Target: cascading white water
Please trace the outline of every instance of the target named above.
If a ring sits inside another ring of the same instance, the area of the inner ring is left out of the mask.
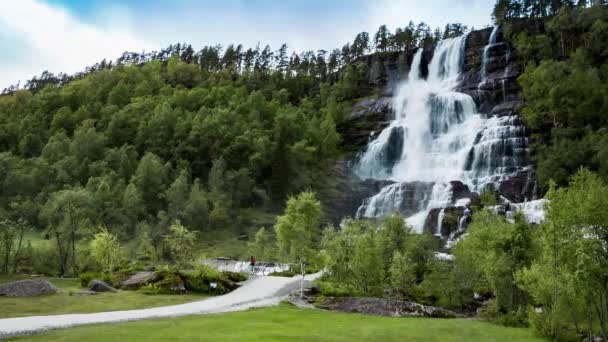
[[[437,222],[437,229],[435,233],[435,235],[441,237],[442,235],[442,229],[443,221],[445,214],[445,209],[441,209],[438,215]]]
[[[395,181],[374,196],[365,200],[357,212],[357,217],[378,218],[398,211],[407,216],[407,222],[418,232],[422,232],[426,217],[431,209],[447,207],[453,203],[450,181],[461,181],[473,191],[478,191],[488,185],[504,179],[508,173],[518,170],[526,163],[527,151],[527,140],[517,117],[497,117],[485,118],[477,112],[477,107],[471,96],[456,91],[461,79],[466,36],[440,41],[430,62],[426,79],[421,75],[422,48],[415,54],[408,77],[399,87],[393,99],[394,119],[368,146],[355,167],[355,172],[359,177]],[[494,28],[488,45],[496,44],[497,28]]]
[[[497,36],[499,28],[499,26],[494,26],[494,27],[491,33],[488,44],[484,47],[483,54],[482,53],[481,74],[481,82],[479,86],[481,87],[481,85],[485,84],[485,83],[487,79],[487,67],[486,67],[489,56],[490,49],[497,44]]]

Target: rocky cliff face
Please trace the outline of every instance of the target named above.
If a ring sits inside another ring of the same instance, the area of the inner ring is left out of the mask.
[[[470,95],[474,100],[479,112],[485,117],[498,121],[497,138],[511,142],[493,146],[489,151],[487,157],[480,162],[493,164],[505,156],[517,161],[511,166],[506,166],[509,177],[496,183],[497,189],[503,197],[516,203],[536,197],[536,184],[534,172],[528,157],[526,132],[519,117],[520,110],[523,104],[517,79],[521,73],[522,68],[518,61],[516,52],[512,48],[503,38],[502,32],[498,30],[495,35],[495,43],[488,45],[492,32],[492,27],[472,32],[466,37],[462,76],[457,91]],[[339,169],[343,180],[339,190],[346,191],[340,197],[348,199],[348,204],[342,203],[329,204],[331,215],[335,221],[344,216],[354,216],[357,209],[356,202],[363,203],[364,196],[385,185],[359,179],[352,174],[348,166],[355,159],[354,155],[365,150],[366,145],[386,127],[393,118],[392,92],[394,84],[406,76],[414,54],[396,53],[387,53],[365,57],[364,61],[368,63],[370,85],[383,88],[381,97],[364,99],[354,104],[352,114],[337,127],[342,136],[345,149],[351,152],[347,157],[351,162],[343,162]],[[446,209],[440,216],[440,209],[432,209],[425,221],[425,231],[434,232],[441,228],[443,236],[452,235],[458,230],[459,220],[463,215],[465,207],[461,205]],[[397,138],[400,134],[395,134],[395,142],[391,144],[391,150],[383,153],[387,165],[395,161],[390,157],[409,147]],[[453,197],[456,205],[457,198],[470,198],[469,204],[478,204],[478,194],[471,193],[467,188],[452,184],[453,195],[459,193],[465,195]],[[434,48],[430,46],[423,49],[421,68],[421,75],[428,75],[428,62],[432,60]],[[410,191],[418,187],[406,187],[398,195],[416,200],[415,191]],[[480,133],[479,140],[486,138]]]

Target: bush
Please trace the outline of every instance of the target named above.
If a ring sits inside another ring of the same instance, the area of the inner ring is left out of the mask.
[[[287,270],[289,271],[284,271],[274,272],[270,273],[269,276],[288,277],[293,277],[300,274],[295,272],[292,270]]]
[[[89,287],[88,286],[93,279],[98,278],[98,274],[97,273],[85,272],[86,273],[81,273],[79,277],[80,281],[80,286],[83,288]]]
[[[115,284],[112,280],[113,279],[113,275],[107,273],[91,272],[84,272],[79,275],[80,283],[81,287],[85,288],[88,287],[92,280],[95,279],[101,280],[112,285],[116,285]]]
[[[213,268],[207,266],[199,265],[195,272],[186,277],[186,286],[188,290],[199,293],[218,294],[223,294],[231,291],[238,287],[224,272],[220,272]],[[216,285],[214,289],[211,285],[212,282]]]
[[[487,307],[480,312],[480,316],[485,319],[494,323],[505,326],[516,327],[527,327],[528,325],[527,312],[524,310],[510,311],[505,313],[500,310],[497,301],[493,299],[489,301],[489,302]]]
[[[323,281],[319,283],[319,292],[322,296],[329,297],[348,297],[357,295],[353,291],[345,287],[338,284],[331,282]]]
[[[222,270],[221,275],[231,281],[236,283],[244,281],[248,279],[248,278],[247,274],[241,272],[223,271]]]
[[[33,273],[40,274],[51,276],[58,275],[59,266],[58,266],[56,254],[53,248],[44,246],[46,247],[39,247],[31,249],[31,261]]]

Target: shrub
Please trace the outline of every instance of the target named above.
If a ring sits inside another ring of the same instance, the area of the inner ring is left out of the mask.
[[[247,274],[241,272],[223,271],[222,270],[221,275],[231,281],[236,283],[244,281],[248,279],[248,278]]]
[[[319,292],[322,296],[329,297],[346,297],[353,296],[356,294],[351,290],[338,284],[331,282],[324,281],[319,283]]]
[[[521,310],[505,312],[502,312],[499,307],[498,303],[495,299],[489,300],[489,302],[487,307],[480,312],[480,316],[485,319],[494,323],[506,326],[517,327],[528,327],[527,313],[524,309]]]
[[[288,277],[293,277],[300,274],[292,270],[286,270],[288,271],[284,271],[274,272],[270,273],[269,276]]]
[[[85,272],[80,274],[79,278],[81,287],[85,288],[89,286],[92,280],[95,279],[101,280],[112,285],[116,284],[112,281],[113,277],[114,276],[108,273],[90,272]]]
[[[224,272],[220,272],[213,268],[206,266],[200,265],[192,274],[188,275],[186,285],[188,290],[199,293],[220,294],[226,293],[238,287]],[[216,284],[215,288],[211,287],[211,282]]]
[[[97,273],[85,272],[86,273],[81,273],[79,277],[80,281],[80,286],[84,288],[87,287],[94,278],[98,278],[98,274]]]
[[[47,246],[41,247],[43,246],[31,249],[31,257],[32,269],[34,273],[48,275],[50,276],[57,275],[58,266],[56,254],[53,248]]]

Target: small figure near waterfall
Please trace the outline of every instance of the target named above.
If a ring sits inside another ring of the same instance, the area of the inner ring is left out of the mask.
[[[250,270],[252,274],[255,272],[255,267],[256,261],[255,256],[251,256],[250,259]]]

